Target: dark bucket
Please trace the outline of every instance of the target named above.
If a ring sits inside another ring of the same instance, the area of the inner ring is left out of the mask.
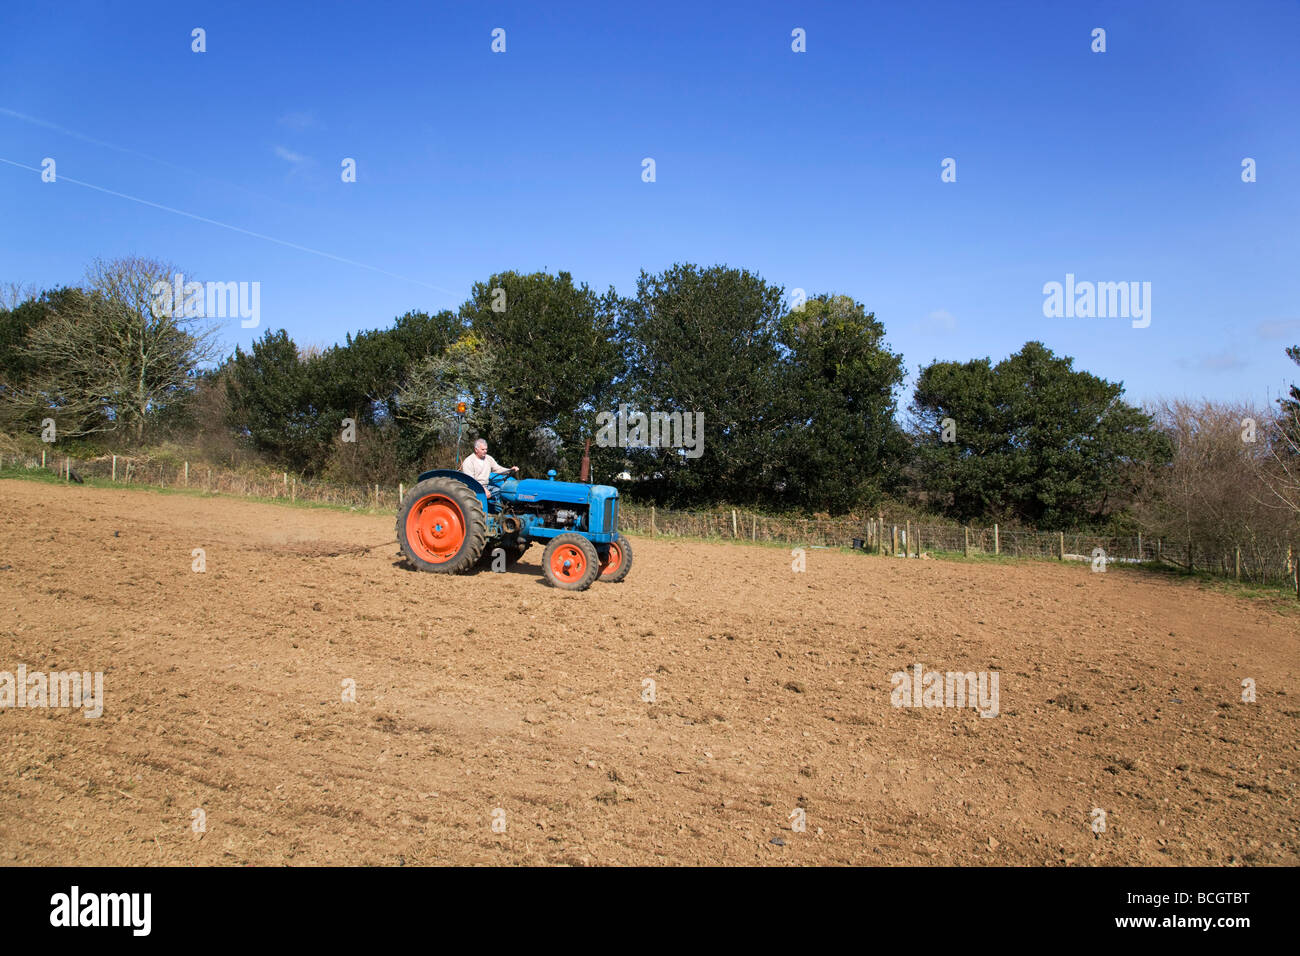
[[[858,538],[854,538],[852,541],[852,548],[858,550],[864,550],[864,539]]]

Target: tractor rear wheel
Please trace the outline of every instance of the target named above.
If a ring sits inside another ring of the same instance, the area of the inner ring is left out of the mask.
[[[544,575],[549,583],[560,589],[575,591],[587,590],[600,574],[600,559],[595,547],[587,538],[575,533],[565,533],[551,540],[544,553],[542,563]]]
[[[610,544],[607,556],[600,566],[600,574],[598,580],[609,583],[618,583],[625,579],[631,568],[633,557],[629,539],[621,535],[617,540]]]
[[[419,570],[440,573],[459,573],[472,567],[482,555],[487,541],[486,518],[477,497],[469,487],[455,479],[438,476],[421,482],[410,490],[399,507],[396,523],[397,540],[406,559]]]

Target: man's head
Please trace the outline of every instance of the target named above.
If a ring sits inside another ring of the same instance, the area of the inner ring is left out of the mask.
[[[474,445],[474,453],[480,460],[486,457],[488,448],[487,443],[484,439],[478,439]]]

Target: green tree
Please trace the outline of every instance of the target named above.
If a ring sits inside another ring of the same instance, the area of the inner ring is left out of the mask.
[[[1018,352],[994,366],[988,358],[964,363],[936,362],[921,370],[912,407],[920,484],[927,497],[961,520],[980,518],[1014,518],[1044,529],[1065,528],[1102,520],[1126,499],[1137,470],[1155,461],[1168,461],[1172,453],[1168,438],[1158,431],[1149,415],[1121,401],[1123,386],[1074,369],[1072,358],[1056,356],[1039,342],[1029,342]]]
[[[637,411],[703,415],[703,453],[692,459],[676,450],[666,449],[627,454],[641,475],[662,474],[657,490],[659,498],[677,504],[725,500],[741,504],[766,501],[782,480],[781,449],[787,443],[794,399],[782,389],[781,318],[784,312],[783,292],[749,271],[721,266],[704,268],[691,264],[676,264],[657,276],[641,272],[635,296],[622,302],[619,341],[629,359],[629,377],[621,393]]]
[[[906,452],[906,440],[896,422],[895,391],[904,380],[903,359],[884,346],[884,327],[864,306],[847,296],[819,295],[806,300],[801,310],[788,312],[781,322],[781,343],[788,351],[784,390],[792,398],[793,426],[785,429],[788,441],[783,449],[785,499],[811,509],[841,512],[878,500]]]
[[[11,308],[0,309],[0,387],[20,385],[37,369],[37,360],[23,349],[28,333],[60,307],[65,307],[69,297],[81,295],[80,290],[64,288],[42,292],[39,296],[34,295],[17,303]]]
[[[440,355],[463,334],[465,325],[456,313],[445,310],[434,315],[413,311],[397,318],[391,328],[366,331],[347,336],[345,344],[328,349],[315,361],[309,364],[310,390],[313,404],[318,410],[318,427],[336,436],[344,418],[352,418],[362,430],[365,443],[373,446],[376,442],[393,443],[393,457],[408,466],[418,466],[429,449],[430,434],[410,427],[398,415],[401,393],[410,386],[412,377],[432,358]]]
[[[614,337],[617,299],[612,289],[602,297],[583,284],[576,286],[569,272],[523,274],[505,271],[476,286],[459,313],[491,360],[492,383],[472,412],[473,420],[491,444],[494,458],[536,472],[554,464],[564,477],[576,479],[586,438],[594,437],[595,416],[621,372],[622,362]]]
[[[88,307],[87,294],[82,290],[70,286],[30,295],[14,303],[12,308],[0,309],[0,419],[10,428],[39,429],[41,420],[53,413],[60,418],[70,419],[71,400],[61,395],[35,392],[34,385],[41,379],[49,379],[47,366],[52,359],[43,356],[31,347],[28,338],[33,331],[59,313],[80,313]],[[112,421],[103,402],[94,402],[85,408],[79,422],[69,422],[61,431],[69,435],[82,434],[112,428]]]
[[[392,417],[396,409],[398,393],[414,368],[430,356],[440,354],[463,333],[464,325],[455,312],[443,311],[433,316],[420,312],[409,312],[395,320],[392,328],[364,331],[347,336],[344,344],[325,350],[315,368],[316,403],[323,409],[329,409],[340,418],[349,417],[367,424],[374,424]]]
[[[278,463],[303,471],[314,471],[319,465],[328,439],[318,424],[318,409],[313,400],[313,378],[308,363],[300,358],[299,349],[282,328],[276,331],[267,330],[261,339],[255,340],[247,353],[238,347],[230,361],[227,379],[229,425],[258,451],[271,457]]]

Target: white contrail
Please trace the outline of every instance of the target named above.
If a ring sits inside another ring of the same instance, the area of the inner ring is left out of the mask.
[[[368,270],[428,288],[455,298],[455,293],[420,280],[401,275],[364,263],[246,229],[233,225],[133,196],[59,174],[55,182],[68,182],[120,198],[257,238],[297,250]],[[0,162],[41,174],[41,169],[0,157]]]
[[[7,116],[100,146],[140,157],[179,169],[185,168],[165,160],[131,149],[93,138],[50,122],[21,113],[4,107],[0,107],[0,115]]]
[[[0,106],[0,115],[6,116],[68,136],[94,145],[137,157],[229,187],[267,202],[272,202],[288,208],[294,208],[291,204],[248,188],[150,154],[95,138],[65,127]]]

